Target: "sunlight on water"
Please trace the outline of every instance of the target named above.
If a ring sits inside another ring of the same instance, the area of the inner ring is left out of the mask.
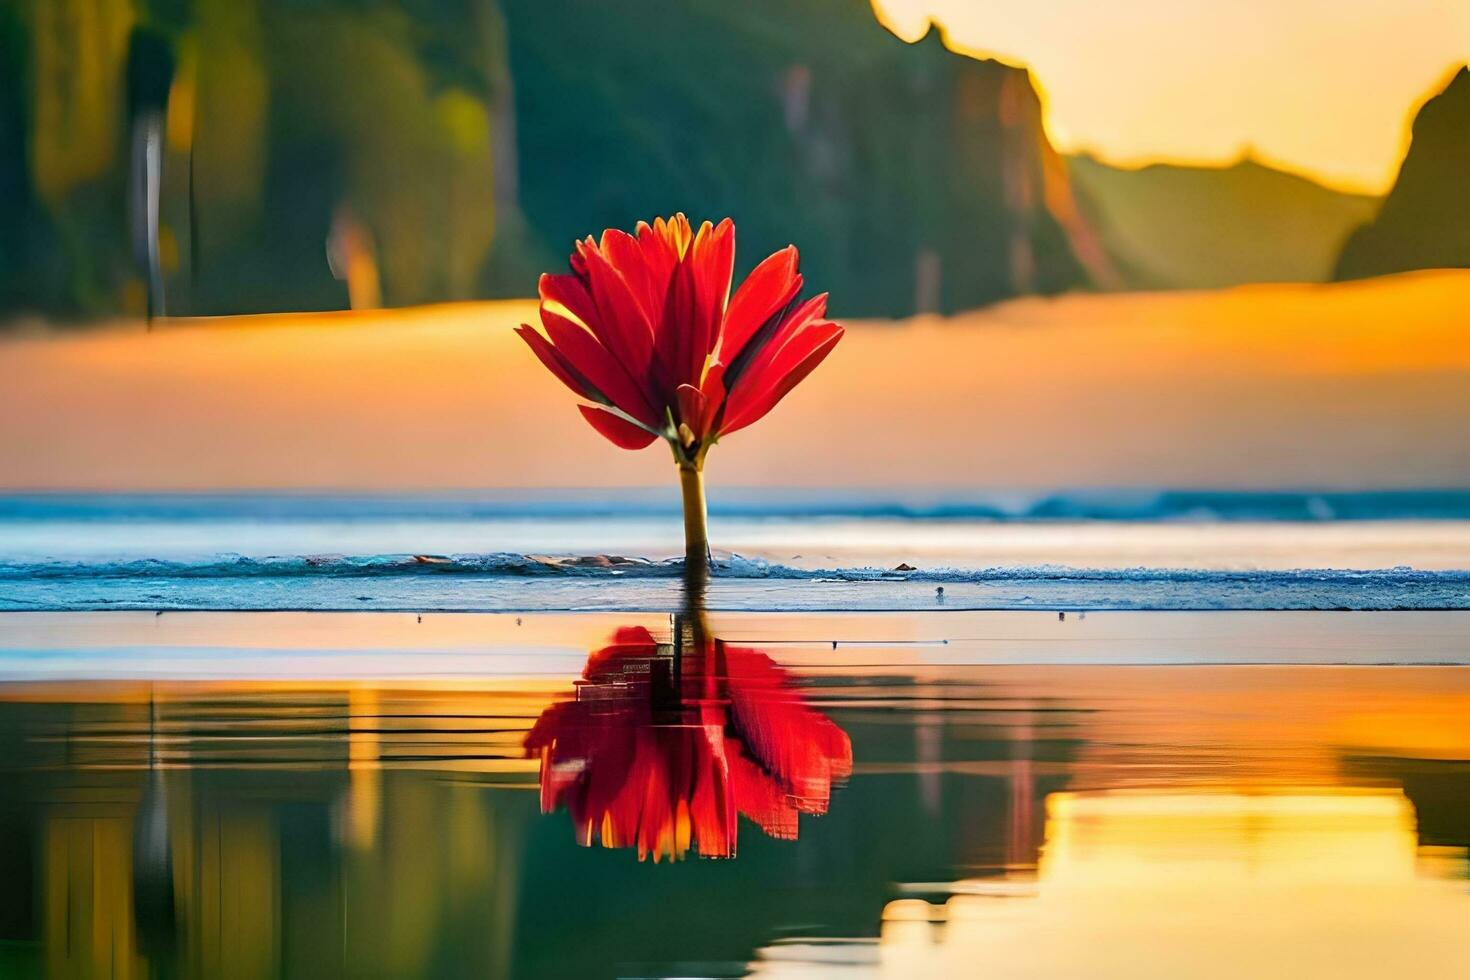
[[[1461,957],[1455,926],[1466,912],[1465,847],[1419,850],[1413,805],[1400,790],[1333,787],[1183,795],[1157,792],[1057,793],[1048,799],[1044,854],[1037,875],[1021,888],[1000,887],[985,878],[956,881],[943,904],[903,898],[885,907],[880,976],[960,976],[981,960],[993,976],[1166,977],[1449,975]]]

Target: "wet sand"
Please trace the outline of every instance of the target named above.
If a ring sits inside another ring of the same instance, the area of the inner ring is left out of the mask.
[[[0,680],[98,679],[355,680],[426,678],[465,680],[576,675],[590,650],[623,625],[668,632],[668,613],[416,613],[188,612],[0,613]],[[1470,615],[1455,611],[1334,612],[1330,611],[1151,612],[1038,610],[913,613],[712,613],[713,630],[724,639],[777,651],[783,663],[806,669],[872,669],[998,665],[1470,665]]]

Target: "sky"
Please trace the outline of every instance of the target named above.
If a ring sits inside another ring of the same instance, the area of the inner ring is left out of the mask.
[[[1110,162],[1135,165],[1159,160],[1228,163],[1249,150],[1254,157],[1346,190],[1384,192],[1391,186],[1406,145],[1408,121],[1427,95],[1470,57],[1470,0],[955,0],[872,0],[880,19],[906,40],[922,36],[931,18],[945,28],[951,48],[1030,67],[1047,103],[1047,129],[1063,152],[1089,151]]]
[[[919,318],[903,329],[856,323],[823,366],[759,424],[730,437],[709,455],[709,479],[721,486],[1046,488],[1095,486],[1352,487],[1465,485],[1470,464],[1470,341],[1460,311],[1470,307],[1470,272],[1445,271],[1321,286],[1249,286],[1222,292],[1094,295],[1023,299],[950,319]],[[572,395],[538,365],[511,328],[535,317],[533,302],[507,301],[355,314],[302,314],[163,325],[151,333],[123,329],[0,339],[0,487],[138,490],[595,486],[672,486],[670,455],[660,446],[635,453],[614,449],[581,420]]]

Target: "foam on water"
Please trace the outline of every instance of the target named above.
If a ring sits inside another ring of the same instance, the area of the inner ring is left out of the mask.
[[[732,491],[712,505],[717,538],[740,552],[718,556],[710,602],[729,610],[1130,609],[1470,609],[1470,491],[1409,491],[1358,493],[1115,492],[909,497],[861,493]],[[402,495],[37,495],[0,497],[0,610],[193,609],[600,610],[666,610],[679,600],[678,503],[663,491],[575,492]]]
[[[0,610],[197,609],[252,610],[347,609],[469,611],[563,610],[656,611],[677,605],[681,562],[612,558],[561,560],[538,556],[498,555],[239,558],[194,563],[150,560],[106,563],[49,562],[0,564]],[[733,556],[716,561],[709,602],[715,609],[819,611],[981,609],[1470,609],[1470,571],[1420,570],[1404,567],[1380,570],[1243,570],[1144,568],[1110,569],[1045,566],[897,571],[878,567],[802,568]]]

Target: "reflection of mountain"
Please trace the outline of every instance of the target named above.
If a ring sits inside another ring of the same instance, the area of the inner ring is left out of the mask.
[[[1337,267],[1337,278],[1348,279],[1434,267],[1470,267],[1470,68],[1461,68],[1441,91],[1423,106],[1413,124],[1411,145],[1394,186],[1376,219],[1355,231],[1345,245]]]
[[[737,812],[774,837],[796,839],[799,813],[818,815],[827,812],[834,781],[848,777],[853,760],[847,736],[822,714],[811,709],[780,667],[762,653],[716,641],[678,653],[670,646],[660,647],[643,626],[619,629],[611,645],[592,653],[574,700],[549,706],[526,739],[527,752],[541,756],[541,803],[545,812],[568,808],[579,844],[590,845],[595,838],[605,847],[637,847],[640,859],[679,859],[691,848],[706,857],[732,857],[736,855]]]
[[[819,731],[847,740],[804,699],[847,702],[840,719],[872,770],[845,788],[840,803],[796,840],[777,840],[747,827],[736,861],[689,861],[655,869],[614,853],[572,847],[562,820],[536,818],[535,763],[522,758],[521,740],[562,680],[498,684],[460,678],[379,685],[81,684],[32,691],[0,684],[0,907],[0,976],[120,974],[124,962],[139,976],[604,976],[626,963],[717,963],[738,965],[796,922],[823,936],[875,935],[894,882],[946,880],[958,863],[975,875],[1002,864],[1036,864],[1046,793],[1065,787],[1070,727],[1054,704],[1034,713],[1028,701],[976,712],[984,686],[945,689],[899,676],[861,683],[804,672],[800,696],[769,661],[758,654],[726,669],[733,731],[774,769],[815,776],[788,782],[806,810],[825,798],[828,774],[782,757],[817,731],[817,743],[840,748]],[[628,693],[610,680],[614,661],[604,657],[585,698]],[[153,730],[165,769],[158,794],[146,764]],[[167,850],[137,846],[162,833]],[[149,688],[158,696],[157,723],[150,721]]]
[[[1224,168],[1157,164],[1134,170],[1119,169],[1082,155],[1068,161],[1082,207],[1117,266],[1126,288],[1206,288],[1267,281],[1313,282],[1330,280],[1339,250],[1349,231],[1371,217],[1378,203],[1377,198],[1333,191],[1305,178],[1277,170],[1248,159]]]
[[[816,975],[831,975],[835,954],[881,955],[878,976],[961,975],[978,963],[993,977],[1064,959],[1057,975],[1097,974],[1104,952],[1134,977],[1144,948],[1156,974],[1258,976],[1279,971],[1238,968],[1240,957],[1309,950],[1303,937],[1326,935],[1339,960],[1341,937],[1383,936],[1390,961],[1423,953],[1462,962],[1470,680],[1454,668],[993,667],[918,664],[935,652],[887,643],[860,648],[881,667],[851,667],[852,653],[784,645],[792,675],[688,665],[675,700],[702,711],[706,678],[730,698],[787,699],[796,676],[805,704],[784,703],[726,726],[775,769],[798,771],[773,746],[805,743],[817,702],[848,735],[863,766],[824,818],[791,841],[746,829],[737,861],[686,861],[653,869],[623,854],[573,847],[565,820],[537,817],[537,762],[524,759],[523,738],[567,678],[498,680],[462,675],[385,682],[109,682],[0,684],[0,975],[199,977],[741,975],[753,952],[775,944],[755,975],[794,975],[793,948],[806,939]],[[620,712],[656,686],[633,671],[673,660],[638,637],[634,649],[606,651],[592,662],[581,700]],[[526,669],[555,671],[577,636],[563,624],[514,654]],[[1228,943],[1220,959],[1181,961],[1199,943]],[[796,627],[785,617],[789,640],[823,635],[830,625]],[[396,670],[438,663],[392,649]],[[1261,945],[1231,942],[1244,924],[1260,929]],[[795,795],[823,799],[825,775]]]
[[[1360,755],[1346,754],[1343,759],[1345,771],[1354,776],[1380,780],[1390,785],[1399,784],[1415,809],[1418,840],[1421,845],[1445,847],[1470,848],[1470,758],[1407,758],[1388,755]]]

